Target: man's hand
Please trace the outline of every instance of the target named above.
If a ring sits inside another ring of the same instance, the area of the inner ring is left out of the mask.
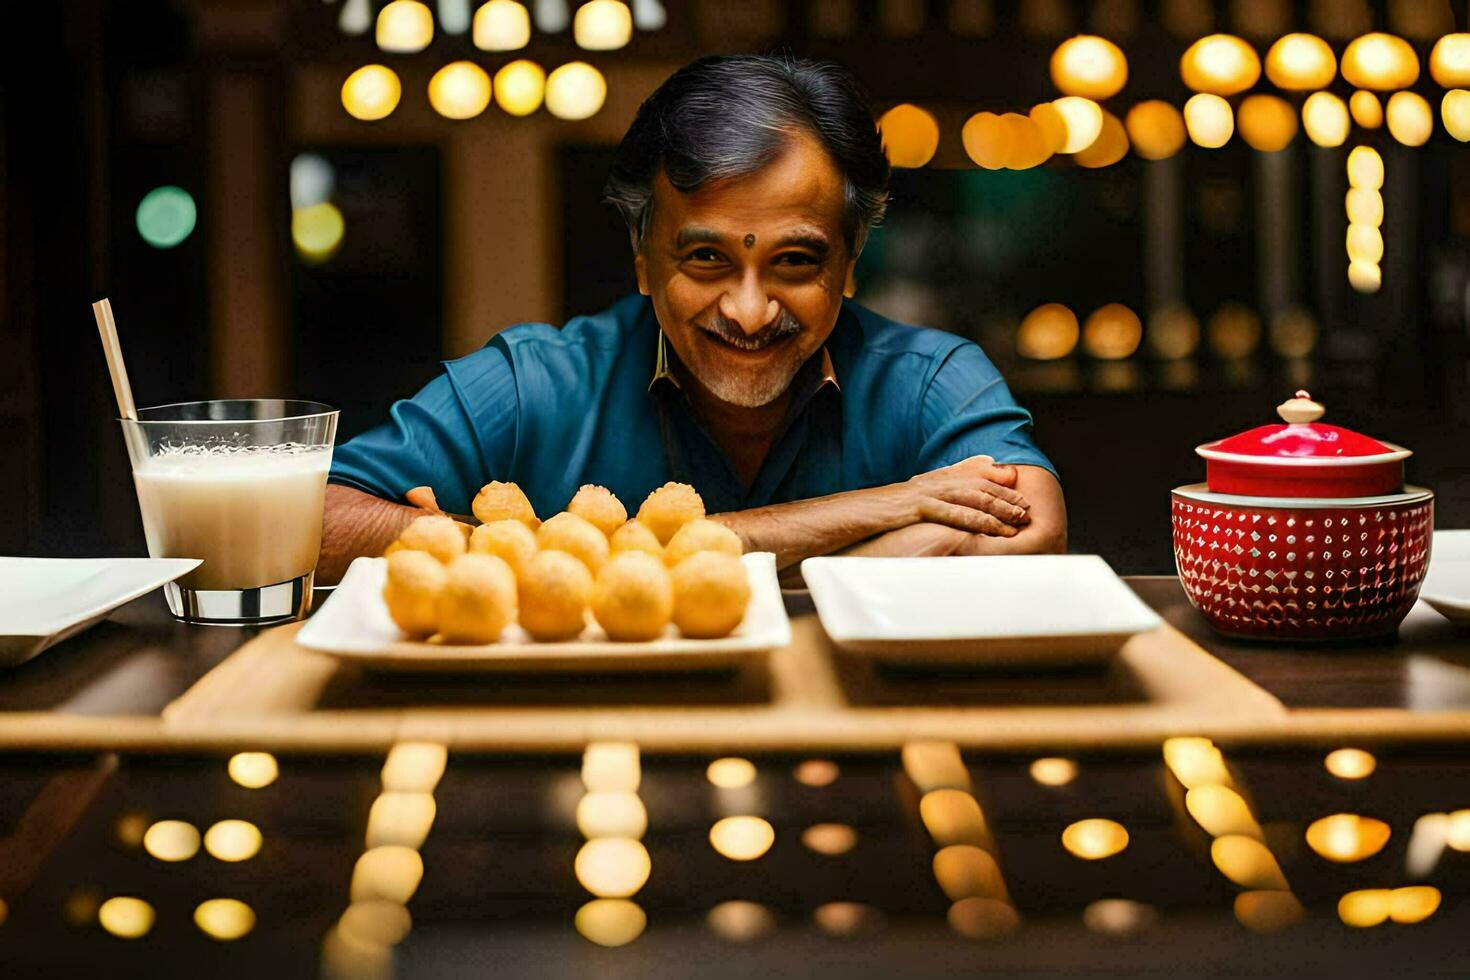
[[[1016,488],[1017,472],[1014,466],[998,465],[990,456],[974,456],[952,465],[915,476],[902,485],[912,496],[913,519],[907,523],[935,523],[971,533],[1013,538],[1030,521],[1028,501]]]

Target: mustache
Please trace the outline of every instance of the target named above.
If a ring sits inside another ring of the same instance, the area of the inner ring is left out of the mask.
[[[780,340],[800,332],[803,326],[790,312],[782,308],[776,319],[753,335],[746,333],[737,322],[716,311],[703,323],[695,323],[699,328],[718,337],[732,346],[745,350],[760,350]]]

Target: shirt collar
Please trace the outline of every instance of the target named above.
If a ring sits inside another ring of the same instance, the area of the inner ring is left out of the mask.
[[[662,382],[666,382],[675,389],[683,390],[672,368],[673,359],[668,347],[665,334],[660,328],[657,339],[654,372],[647,389],[651,392]],[[814,393],[830,385],[836,392],[841,390],[829,350],[825,344],[821,349],[821,359],[812,392]]]

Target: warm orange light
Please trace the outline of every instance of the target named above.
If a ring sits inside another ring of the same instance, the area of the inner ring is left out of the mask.
[[[1185,799],[1187,811],[1203,829],[1213,837],[1237,835],[1263,840],[1263,832],[1242,797],[1228,786],[1212,784],[1199,786],[1188,791]]]
[[[1136,350],[1142,338],[1142,325],[1138,316],[1125,304],[1113,303],[1102,306],[1089,315],[1083,326],[1083,348],[1090,356],[1104,360],[1119,360],[1131,356]]]
[[[1125,127],[1135,153],[1147,160],[1162,160],[1174,155],[1181,149],[1186,139],[1186,131],[1183,118],[1178,109],[1169,103],[1161,100],[1150,100],[1136,104],[1130,109],[1125,118]]]
[[[1382,224],[1384,209],[1382,197],[1378,190],[1365,187],[1353,187],[1348,190],[1345,200],[1346,211],[1349,222],[1377,227]]]
[[[1064,848],[1073,855],[1084,860],[1100,860],[1116,855],[1127,847],[1129,840],[1128,832],[1122,825],[1109,819],[1092,818],[1076,822],[1064,829],[1061,840]]]
[[[1431,52],[1429,60],[1430,73],[1436,82],[1446,88],[1470,87],[1470,33],[1454,33],[1445,35],[1438,40]]]
[[[554,69],[547,78],[545,86],[545,104],[551,114],[561,119],[578,120],[589,118],[597,113],[604,105],[607,93],[607,83],[602,74],[593,66],[584,62],[569,62]]]
[[[531,26],[529,14],[525,7],[516,0],[489,0],[476,11],[472,23],[472,37],[474,45],[481,50],[501,52],[520,49],[528,45],[531,35]]]
[[[1254,890],[1243,892],[1235,897],[1233,909],[1237,920],[1246,928],[1254,932],[1265,934],[1275,933],[1300,923],[1305,916],[1305,911],[1300,901],[1291,892],[1282,890]]]
[[[904,103],[887,110],[879,120],[878,125],[885,150],[893,167],[920,168],[931,160],[938,146],[940,133],[938,123],[931,114],[915,105]]]
[[[573,21],[573,33],[576,44],[586,50],[614,50],[625,46],[631,38],[633,29],[632,15],[628,6],[619,0],[589,0],[578,8]]]
[[[1340,98],[1330,92],[1316,92],[1307,98],[1302,108],[1302,123],[1308,136],[1315,145],[1329,148],[1339,146],[1346,140],[1350,129],[1350,120],[1347,106]]]
[[[1061,152],[1067,140],[1067,124],[1060,112],[1049,101],[1035,106],[1030,110],[1029,118],[1036,123],[1044,138],[1050,152],[1055,153]]]
[[[1109,40],[1095,35],[1079,35],[1062,42],[1053,53],[1050,63],[1051,77],[1057,88],[1064,93],[1098,100],[1110,98],[1123,88],[1128,78],[1128,66],[1123,52]]]
[[[936,881],[949,899],[954,902],[969,897],[984,897],[1007,901],[1007,892],[999,869],[993,857],[986,851],[973,845],[952,845],[943,848],[935,854],[932,864]]]
[[[523,59],[510,62],[499,69],[494,77],[493,89],[495,100],[502,109],[513,116],[528,116],[540,107],[544,96],[546,79],[544,70],[535,62]]]
[[[1368,224],[1350,223],[1347,229],[1346,240],[1346,250],[1350,260],[1366,262],[1375,264],[1381,261],[1384,250],[1384,243],[1381,232],[1376,226]]]
[[[1029,116],[1016,113],[1005,113],[1000,120],[1009,132],[1009,149],[1005,162],[1006,168],[1014,170],[1026,170],[1044,163],[1052,154],[1047,138],[1039,126]]]
[[[278,762],[272,754],[263,752],[240,752],[228,759],[227,770],[230,778],[240,786],[251,789],[257,789],[267,787],[276,780],[279,774]]]
[[[1242,102],[1239,111],[1239,126],[1242,137],[1253,149],[1264,152],[1276,152],[1285,148],[1295,136],[1298,126],[1295,110],[1284,99],[1271,95],[1255,94],[1248,97]]]
[[[1433,131],[1433,112],[1427,101],[1415,92],[1400,91],[1393,94],[1388,101],[1386,109],[1386,120],[1389,131],[1395,139],[1406,146],[1417,147],[1427,142]]]
[[[1077,776],[1078,766],[1072,759],[1059,757],[1045,757],[1034,760],[1029,767],[1029,773],[1032,780],[1041,785],[1052,787],[1064,786],[1072,782]]]
[[[1366,90],[1356,90],[1350,98],[1349,107],[1354,122],[1361,127],[1368,129],[1375,129],[1381,126],[1384,120],[1383,106],[1376,94]]]
[[[774,843],[775,835],[773,827],[764,819],[753,816],[735,816],[719,820],[710,828],[709,837],[712,847],[724,857],[738,861],[752,861],[764,855]]]
[[[1197,94],[1187,101],[1184,108],[1184,117],[1190,138],[1199,146],[1207,148],[1216,148],[1226,145],[1234,131],[1233,114],[1229,103],[1217,94]]]
[[[646,914],[636,903],[623,899],[598,898],[580,907],[574,917],[574,924],[579,934],[595,944],[608,947],[623,946],[639,937],[647,926]]]
[[[383,65],[367,65],[356,70],[344,81],[341,91],[341,100],[346,111],[355,118],[365,121],[375,121],[390,115],[396,108],[401,97],[401,83],[395,72]]]
[[[1059,152],[1067,154],[1074,154],[1090,146],[1100,136],[1103,126],[1103,112],[1096,102],[1081,97],[1067,96],[1053,101],[1052,105],[1062,117],[1066,131],[1066,138]]]
[[[1241,835],[1228,835],[1217,838],[1211,845],[1212,860],[1218,869],[1234,883],[1244,888],[1262,890],[1288,890],[1288,885],[1277,861],[1264,844],[1254,838]]]
[[[840,767],[834,761],[823,759],[810,759],[799,763],[793,771],[793,778],[805,786],[817,788],[829,786],[840,776]]]
[[[1382,276],[1381,267],[1375,263],[1360,260],[1349,262],[1348,279],[1350,284],[1355,291],[1366,294],[1376,293],[1382,286]]]
[[[1307,91],[1322,89],[1330,85],[1336,75],[1337,61],[1331,48],[1322,38],[1306,33],[1292,33],[1279,38],[1268,51],[1265,63],[1266,74],[1272,83],[1282,90]]]
[[[376,43],[382,51],[397,53],[412,53],[424,50],[433,39],[434,27],[433,15],[429,8],[418,0],[393,0],[379,11],[376,26]]]
[[[605,837],[589,840],[579,851],[574,861],[574,871],[579,883],[593,895],[604,898],[626,898],[636,893],[647,881],[651,868],[650,858],[644,846],[638,841],[626,838]]]
[[[1068,307],[1057,303],[1048,303],[1037,307],[1029,313],[1018,328],[1016,342],[1017,351],[1022,357],[1034,360],[1054,360],[1066,357],[1076,348],[1080,334],[1079,324],[1076,316]]]
[[[1181,305],[1170,305],[1149,314],[1146,337],[1150,350],[1161,359],[1173,361],[1188,357],[1197,349],[1201,333],[1199,320],[1188,308]]]
[[[1442,897],[1439,889],[1431,886],[1412,886],[1393,889],[1389,897],[1389,917],[1397,924],[1413,924],[1424,921],[1437,911],[1441,903]]]
[[[967,155],[978,165],[985,169],[996,170],[1003,168],[1010,154],[1012,137],[1011,131],[998,115],[988,112],[981,112],[972,116],[964,125],[961,136]]]
[[[473,118],[483,112],[490,102],[491,94],[491,79],[483,69],[470,61],[457,61],[444,66],[431,77],[428,88],[429,100],[436,112],[448,119],[461,120]]]
[[[1207,329],[1209,344],[1216,355],[1226,360],[1238,360],[1251,354],[1258,347],[1263,329],[1258,315],[1247,306],[1237,302],[1228,302],[1221,305],[1210,319]]]
[[[1104,112],[1102,125],[1098,138],[1089,146],[1074,154],[1074,161],[1080,166],[1087,168],[1099,168],[1109,166],[1123,158],[1128,152],[1129,144],[1126,131],[1121,121],[1111,113]]]
[[[1455,89],[1445,94],[1441,104],[1441,119],[1446,130],[1455,140],[1463,142],[1470,141],[1470,92],[1463,89]]]
[[[1384,165],[1380,154],[1371,147],[1357,146],[1349,154],[1347,160],[1347,176],[1350,187],[1380,189],[1384,179]],[[1373,768],[1372,756],[1362,750],[1352,749],[1342,749],[1330,754],[1325,761],[1328,770],[1335,775],[1343,775],[1334,768],[1334,764],[1348,771],[1359,770],[1364,762],[1368,763],[1365,775],[1371,773]],[[1362,778],[1350,775],[1341,778]]]
[[[1391,831],[1388,824],[1380,820],[1347,813],[1341,813],[1322,818],[1309,825],[1305,834],[1306,842],[1312,851],[1325,859],[1338,863],[1353,863],[1365,860],[1380,852],[1389,840]]]
[[[1357,928],[1369,928],[1379,925],[1388,919],[1391,909],[1392,893],[1387,889],[1369,889],[1352,891],[1342,896],[1337,907],[1339,917],[1344,924]]]
[[[1163,746],[1163,755],[1166,765],[1183,786],[1189,789],[1210,785],[1231,785],[1232,781],[1224,762],[1223,756],[1210,739],[1202,737],[1177,736],[1167,739]]]
[[[989,839],[989,832],[978,803],[967,791],[950,788],[940,788],[926,793],[920,800],[920,819],[938,847],[955,844],[985,845]]]
[[[1346,47],[1341,60],[1341,71],[1344,79],[1357,88],[1387,91],[1406,88],[1413,85],[1419,77],[1419,65],[1417,56],[1408,42],[1399,37],[1384,33],[1369,33],[1356,38]]]
[[[1187,86],[1197,92],[1210,93],[1217,95],[1231,95],[1248,89],[1254,85],[1261,73],[1260,59],[1253,48],[1241,38],[1225,34],[1213,34],[1199,39],[1187,49],[1180,62],[1181,77]]]

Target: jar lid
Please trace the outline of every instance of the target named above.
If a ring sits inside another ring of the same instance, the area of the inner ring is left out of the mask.
[[[1197,447],[1197,453],[1207,459],[1266,465],[1346,466],[1369,465],[1401,460],[1412,454],[1407,449],[1377,440],[1351,430],[1319,422],[1325,411],[1324,405],[1312,400],[1308,392],[1302,390],[1276,408],[1283,422],[1265,425]]]

